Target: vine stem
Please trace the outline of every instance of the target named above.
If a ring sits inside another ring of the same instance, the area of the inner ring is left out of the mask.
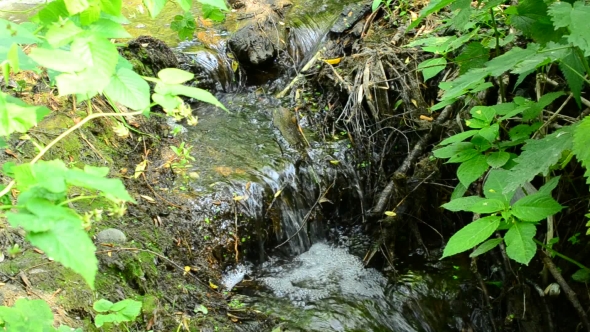
[[[85,118],[61,134],[52,141],[39,152],[29,163],[30,165],[34,164],[42,158],[44,154],[48,152],[50,148],[51,148],[61,140],[70,134],[74,131],[78,129],[91,120],[102,117],[115,117],[132,116],[139,115],[143,113],[143,111],[135,111],[137,112],[119,113],[97,113],[89,115]],[[15,180],[12,180],[0,193],[0,197],[6,195],[12,188],[15,184]]]
[[[590,270],[590,269],[582,264],[571,258],[560,253],[541,242],[536,239],[533,239],[533,241],[549,251],[551,253],[577,266],[582,269]]]

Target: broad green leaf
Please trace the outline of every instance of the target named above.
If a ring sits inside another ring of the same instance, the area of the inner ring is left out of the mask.
[[[58,49],[48,49],[37,47],[30,52],[29,56],[40,65],[46,68],[62,72],[71,73],[83,70],[88,66],[87,62],[81,60],[79,56],[69,51]]]
[[[7,54],[7,59],[13,73],[18,73],[19,71],[20,63],[19,58],[19,54],[18,52],[20,48],[16,43],[13,43],[10,48]],[[8,84],[8,79],[7,82]]]
[[[198,0],[201,4],[205,5],[209,5],[217,8],[224,11],[229,11],[229,10],[224,0]]]
[[[551,5],[548,12],[552,18],[555,27],[567,27],[570,33],[567,37],[568,41],[581,49],[586,57],[590,55],[590,37],[588,34],[588,22],[590,22],[590,6],[586,5],[583,1],[575,1],[573,6],[567,2],[556,2]]]
[[[463,150],[459,151],[448,160],[447,163],[457,163],[464,162],[468,160],[472,159],[482,154],[478,150],[472,149],[465,149],[467,150]]]
[[[500,200],[506,203],[510,202],[515,193],[515,191],[510,192],[506,194],[503,193],[503,189],[508,183],[508,177],[509,171],[502,169],[491,169],[486,178],[483,188],[483,193],[486,198],[492,198]]]
[[[451,195],[451,200],[455,200],[463,197],[467,190],[467,188],[460,183],[458,183]]]
[[[552,178],[541,187],[537,192],[537,194],[550,196],[552,191],[556,188],[559,182],[561,176],[557,176]]]
[[[452,143],[464,141],[465,139],[469,138],[478,133],[478,131],[476,130],[470,130],[460,133],[456,134],[443,140],[443,141],[439,143],[439,146],[442,146],[447,145]]]
[[[110,309],[112,311],[117,312],[125,317],[131,321],[135,319],[139,314],[141,310],[142,306],[141,302],[130,299],[125,299],[114,304]]]
[[[572,279],[578,282],[582,282],[585,283],[590,282],[590,269],[580,269],[573,274],[572,275]]]
[[[460,66],[460,74],[462,75],[466,73],[469,69],[483,67],[489,58],[489,49],[484,47],[481,43],[477,42],[470,42],[465,48],[461,54],[455,58],[455,62]]]
[[[536,118],[540,115],[544,108],[550,105],[554,101],[565,94],[561,91],[556,91],[558,92],[553,92],[545,94],[540,98],[538,102],[533,104],[523,112],[523,120],[526,121],[531,120]]]
[[[174,95],[169,94],[163,95],[157,93],[153,93],[152,96],[153,101],[164,108],[164,110],[173,110],[175,109],[181,104],[182,100],[178,97]]]
[[[580,108],[581,102],[581,92],[585,82],[584,78],[585,74],[585,68],[584,64],[578,55],[573,48],[570,48],[566,56],[559,62],[559,67],[563,74],[569,87],[577,102]]]
[[[504,240],[501,238],[497,238],[493,239],[490,239],[484,242],[475,249],[469,256],[470,257],[476,257],[481,255],[491,250],[501,243]]]
[[[89,7],[89,4],[87,0],[64,0],[66,7],[71,16],[79,13],[85,10]]]
[[[206,19],[210,19],[217,22],[221,22],[225,19],[225,15],[222,10],[216,7],[207,4],[203,4],[201,9],[202,11],[202,17]]]
[[[93,32],[100,37],[110,39],[115,38],[119,39],[126,38],[131,38],[132,36],[124,29],[122,25],[111,20],[102,18],[97,21],[89,26],[89,30]]]
[[[509,134],[510,139],[513,141],[519,141],[528,139],[532,133],[533,133],[538,129],[540,128],[541,124],[541,122],[536,122],[531,125],[523,124],[518,125],[510,129]]]
[[[109,301],[105,299],[100,299],[93,303],[93,309],[98,312],[100,312],[100,313],[109,311],[113,305],[113,302]]]
[[[59,75],[55,78],[59,93],[60,96],[70,95],[75,94],[84,96],[85,99],[92,97],[98,93],[103,91],[106,86],[110,83],[111,76],[106,76],[105,72],[92,68],[88,68],[80,72],[74,73],[64,73]],[[79,95],[77,99],[81,99]]]
[[[159,71],[157,75],[165,84],[181,84],[193,79],[194,78],[194,74],[188,72],[180,69],[172,68],[166,68]]]
[[[34,197],[26,201],[26,212],[20,211],[17,213],[7,213],[7,218],[12,227],[21,227],[28,232],[42,232],[49,231],[54,228],[57,223],[62,222],[69,222],[73,227],[77,227],[81,225],[81,219],[71,209],[58,206],[47,200]]]
[[[540,45],[532,43],[527,46],[526,50],[519,47],[514,47],[507,52],[502,55],[495,58],[491,60],[485,64],[487,70],[494,76],[498,76],[502,74],[507,71],[511,70],[519,63],[536,54],[540,50]]]
[[[470,0],[458,0],[451,4],[451,9],[453,12],[453,18],[451,24],[453,28],[459,31],[463,31],[468,29],[472,26],[469,21],[469,17],[470,18],[473,11]]]
[[[536,226],[532,223],[515,222],[505,234],[504,240],[506,244],[506,254],[512,259],[522,264],[527,265],[534,256],[537,248],[533,239],[536,233]]]
[[[578,126],[574,129],[573,147],[573,151],[577,159],[582,165],[586,169],[585,176],[587,179],[586,183],[590,183],[590,120],[590,116],[587,116],[579,122]]]
[[[467,211],[473,206],[485,200],[486,199],[479,196],[469,196],[467,197],[462,197],[454,199],[447,203],[440,206],[452,212],[463,211]]]
[[[124,68],[120,68],[103,91],[106,95],[114,101],[134,110],[142,110],[149,107],[150,99],[150,89],[148,83],[140,76],[132,70]]]
[[[110,14],[108,15],[118,16],[121,14],[122,4],[122,0],[100,0],[101,10],[105,13]]]
[[[371,7],[373,12],[374,12],[378,9],[381,4],[382,4],[383,0],[373,0],[372,5]]]
[[[22,25],[2,19],[0,19],[0,45],[10,45],[14,43],[23,44],[31,44],[40,42],[40,39]]]
[[[474,221],[464,227],[451,237],[444,250],[442,258],[443,258],[463,252],[472,248],[489,238],[496,230],[500,223],[501,217],[497,216],[488,216]]]
[[[111,75],[115,73],[115,68],[118,62],[119,54],[115,46],[108,40],[92,33],[83,38],[79,37],[74,40],[71,46],[71,52],[78,57],[85,63],[102,76],[110,78]],[[96,88],[97,91],[102,91],[102,88]]]
[[[80,13],[80,21],[81,25],[86,26],[87,26],[99,20],[101,12],[100,4],[98,2],[94,1],[93,1],[87,9]]]
[[[53,320],[54,318],[51,309],[45,301],[41,300],[30,300],[21,298],[16,301],[13,307],[0,306],[0,320],[5,331],[53,331]]]
[[[562,155],[563,151],[572,149],[573,143],[573,134],[575,126],[564,127],[541,139],[535,140],[531,139],[527,140],[520,155],[514,160],[517,164],[511,169],[509,177],[509,183],[504,190],[505,193],[516,189],[526,182],[529,182],[538,174],[548,175],[550,167],[558,162]]]
[[[82,228],[81,223],[74,225],[70,222],[65,220],[58,220],[51,230],[44,232],[28,232],[26,238],[30,241],[32,245],[42,250],[49,256],[75,272],[81,275],[91,288],[94,289],[94,282],[98,267],[98,262],[95,256],[95,247],[88,235]]]
[[[181,7],[183,11],[187,12],[191,9],[192,1],[193,0],[175,0]]]
[[[143,0],[143,2],[146,7],[150,13],[150,16],[153,18],[157,17],[158,15],[162,10],[167,1],[168,0]]]
[[[128,193],[120,179],[110,179],[95,175],[94,172],[89,173],[79,169],[70,169],[66,174],[66,182],[71,185],[81,187],[92,190],[97,190],[103,193],[108,198],[113,198],[123,200],[123,201],[134,202],[134,200]]]
[[[7,136],[14,132],[24,133],[32,127],[36,125],[42,118],[50,112],[46,107],[40,106],[23,106],[6,101],[6,95],[0,92],[0,136]]]
[[[199,100],[200,101],[206,102],[223,109],[223,110],[227,111],[224,105],[220,103],[214,95],[207,91],[199,88],[190,87],[178,84],[157,84],[155,90],[156,93],[164,95],[170,94],[177,95],[181,95]]]
[[[45,5],[38,13],[33,19],[34,21],[39,22],[45,25],[49,25],[51,23],[60,21],[63,18],[71,16],[66,6],[64,0],[56,0]]]
[[[493,168],[499,168],[503,166],[507,163],[510,158],[510,154],[507,152],[501,151],[497,151],[499,152],[494,152],[488,155],[486,160],[489,166]]]
[[[512,207],[512,214],[521,220],[534,222],[542,220],[560,211],[564,208],[550,196],[543,194],[536,193],[531,195],[526,196],[516,202]]]
[[[483,80],[488,76],[489,76],[490,72],[487,68],[477,68],[469,70],[466,74],[460,75],[456,80],[445,82],[440,82],[439,87],[445,91],[441,99],[441,103],[435,105],[431,108],[434,110],[441,108],[439,105],[444,101],[448,101],[453,100],[471,91],[478,90],[492,86],[492,84]]]
[[[457,171],[457,175],[461,183],[466,187],[483,175],[489,167],[487,163],[485,155],[480,155],[476,157],[465,162],[460,165]]]
[[[45,36],[45,37],[51,46],[57,48],[71,43],[74,38],[83,32],[83,30],[70,20],[65,21],[67,22],[61,23],[53,23],[49,28]],[[32,50],[35,51],[35,49]]]
[[[476,213],[486,213],[484,214],[492,213],[504,210],[506,208],[505,204],[502,200],[494,199],[483,199],[474,204],[465,210]]]
[[[420,16],[415,20],[408,26],[407,31],[408,31],[414,28],[419,25],[422,20],[423,19],[429,15],[438,11],[450,4],[455,0],[432,0],[428,5],[420,11]]]
[[[491,143],[495,142],[499,135],[499,125],[498,123],[494,123],[488,127],[485,127],[479,130],[478,135],[479,135],[486,139],[489,143]]]
[[[442,57],[438,58],[431,59],[421,62],[418,66],[418,70],[421,70],[424,77],[424,82],[435,76],[443,70],[444,70],[447,64],[447,60]]]
[[[462,151],[465,150],[473,149],[474,145],[470,142],[457,142],[450,145],[433,151],[434,156],[437,158],[441,159],[445,159],[450,158]]]
[[[509,20],[512,25],[521,31],[522,31],[525,36],[530,37],[541,44],[545,44],[550,41],[558,41],[561,37],[563,33],[562,29],[556,30],[547,13],[547,4],[542,0],[524,0],[518,2],[518,6],[512,8],[516,10],[515,14],[510,15]]]

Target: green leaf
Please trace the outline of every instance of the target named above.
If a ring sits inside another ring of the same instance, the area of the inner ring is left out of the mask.
[[[580,269],[573,274],[572,275],[572,279],[578,282],[581,282],[586,283],[590,281],[590,269]]]
[[[187,12],[191,9],[192,1],[193,0],[175,0],[181,7],[183,11]]]
[[[505,204],[502,200],[494,199],[483,199],[473,204],[473,205],[466,209],[466,211],[477,213],[486,213],[484,214],[492,213],[504,210],[506,208]]]
[[[162,10],[167,1],[168,0],[143,0],[143,2],[146,7],[150,13],[150,16],[153,18],[157,17],[158,15]]]
[[[424,77],[424,82],[435,76],[443,70],[444,70],[447,64],[447,59],[440,57],[442,58],[437,58],[431,59],[421,62],[418,66],[418,70],[421,70]]]
[[[500,124],[496,123],[488,127],[485,127],[479,130],[478,135],[479,135],[486,139],[489,143],[493,143],[499,136],[499,125]]]
[[[114,101],[134,110],[142,110],[148,108],[150,101],[150,89],[148,83],[139,75],[132,70],[124,68],[120,68],[114,76],[112,77],[110,82],[104,90],[105,95],[106,95]]]
[[[420,15],[419,17],[408,26],[407,31],[408,31],[414,28],[419,25],[422,20],[423,19],[429,15],[435,12],[437,12],[441,9],[452,3],[455,0],[432,0],[426,7],[421,10]]]
[[[510,154],[507,152],[501,151],[497,151],[499,152],[494,152],[488,155],[486,160],[489,166],[493,168],[499,168],[503,166],[507,163],[510,158]]]
[[[112,302],[105,299],[100,299],[95,302],[94,301],[93,308],[94,310],[101,313],[109,311],[113,305],[113,303]]]
[[[494,76],[498,76],[509,70],[513,69],[517,64],[529,58],[537,53],[540,49],[540,45],[532,43],[528,44],[526,50],[518,47],[514,47],[507,52],[502,55],[495,58],[486,63],[486,69],[490,71],[490,74]]]
[[[51,230],[43,232],[29,232],[26,237],[32,245],[42,250],[48,255],[66,267],[70,268],[75,272],[81,275],[91,288],[94,289],[94,282],[98,267],[98,262],[95,256],[95,247],[88,235],[82,228],[81,220],[75,224],[70,220],[63,220],[57,220]]]
[[[89,26],[89,30],[101,37],[109,39],[115,38],[119,39],[126,38],[131,38],[132,36],[124,29],[122,25],[111,20],[102,18],[97,21]]]
[[[45,301],[41,300],[30,300],[21,298],[16,301],[13,307],[0,306],[0,321],[5,331],[53,331],[53,320],[54,318],[51,309]]]
[[[457,171],[457,175],[461,183],[466,187],[483,175],[489,167],[486,160],[487,159],[484,155],[480,155],[476,157],[465,162],[460,165]]]
[[[83,30],[70,20],[63,23],[53,23],[49,28],[45,36],[50,45],[55,48],[58,48],[71,43],[74,38],[83,32]],[[35,49],[32,50],[35,51]]]
[[[222,22],[225,18],[225,16],[223,12],[218,8],[210,5],[204,4],[203,4],[201,10],[202,8],[202,14],[203,18],[208,19],[210,19],[217,22]]]
[[[469,256],[470,257],[476,257],[481,255],[491,250],[501,243],[504,240],[501,238],[497,238],[493,239],[490,239],[484,242],[475,249]]]
[[[373,0],[372,5],[371,7],[373,12],[374,12],[378,9],[381,4],[382,4],[383,0]]]
[[[201,4],[205,5],[209,5],[224,11],[229,11],[229,10],[224,0],[198,0]]]
[[[42,8],[34,18],[33,20],[41,23],[45,25],[49,25],[51,23],[60,21],[63,18],[71,16],[66,6],[64,0],[58,0],[49,3],[42,7]]]
[[[573,151],[577,159],[582,165],[586,169],[585,176],[587,178],[586,183],[590,183],[590,120],[590,116],[587,116],[579,122],[574,131],[573,146]]]
[[[523,121],[528,121],[536,118],[540,115],[544,108],[550,105],[554,101],[565,94],[561,91],[556,91],[558,92],[553,92],[545,94],[541,97],[537,103],[533,103],[530,107],[523,112]]]
[[[214,95],[207,91],[202,89],[191,87],[186,86],[178,84],[163,84],[161,83],[156,85],[155,92],[162,95],[172,94],[173,95],[181,95],[199,100],[200,101],[206,102],[218,107],[222,108],[223,110],[227,111],[224,105],[220,103]]]
[[[457,142],[450,145],[433,151],[433,153],[436,158],[443,159],[450,158],[465,150],[469,150],[474,148],[474,145],[470,142]]]
[[[465,149],[467,150],[463,150],[459,151],[448,160],[447,163],[457,163],[464,162],[468,160],[472,159],[482,154],[478,151],[474,149]]]
[[[64,73],[59,75],[55,78],[60,97],[61,96],[76,94],[84,96],[85,99],[88,99],[103,91],[106,86],[110,83],[111,78],[110,76],[106,76],[104,72],[90,68],[86,68],[85,70],[75,73]]]
[[[96,2],[92,2],[90,6],[87,9],[80,13],[80,21],[81,25],[86,26],[87,26],[99,20],[101,12],[100,4]]]
[[[89,173],[89,170],[71,169],[66,173],[66,182],[71,185],[81,187],[92,190],[97,190],[103,193],[108,199],[117,199],[130,202],[134,202],[134,199],[130,196],[120,179],[111,179],[96,175],[96,172],[91,169]]]
[[[492,84],[483,80],[488,76],[489,76],[490,72],[487,68],[476,68],[470,70],[465,74],[452,81],[439,83],[439,87],[445,91],[441,99],[441,103],[435,105],[431,108],[434,110],[441,108],[440,104],[444,101],[453,100],[465,94],[476,90],[480,90],[492,86]]]
[[[110,14],[108,15],[118,16],[121,14],[122,4],[122,0],[100,0],[100,2],[101,10],[105,13]]]
[[[463,197],[467,190],[467,188],[460,183],[459,182],[453,191],[453,192],[451,195],[451,200],[455,200]]]
[[[83,38],[80,37],[75,39],[72,43],[71,48],[71,52],[78,57],[95,71],[99,72],[102,76],[109,77],[115,72],[115,68],[118,62],[119,54],[115,46],[108,40],[94,33],[92,33]],[[100,87],[97,91],[103,91]]]
[[[141,312],[142,304],[141,302],[130,299],[125,299],[114,304],[110,309],[112,311],[117,312],[125,317],[130,321],[134,320],[139,314]]]
[[[497,216],[488,216],[474,221],[464,227],[452,236],[449,241],[444,250],[442,258],[443,258],[463,252],[472,248],[486,240],[495,232],[500,223],[501,217]]]
[[[177,96],[169,94],[163,95],[157,93],[153,93],[152,96],[153,101],[157,103],[159,105],[166,110],[171,110],[175,109],[179,106],[182,101]]]
[[[552,178],[540,188],[537,192],[537,194],[550,196],[552,191],[556,188],[559,182],[561,176],[557,176]]]
[[[2,19],[0,19],[0,45],[10,45],[14,43],[23,44],[31,44],[35,43],[40,42],[40,39],[36,36],[23,25],[12,22]]]
[[[506,246],[506,254],[512,259],[522,264],[527,265],[534,256],[537,248],[533,239],[536,233],[536,226],[532,223],[515,222],[506,233],[504,239]]]
[[[554,2],[549,8],[548,12],[552,19],[555,27],[567,27],[570,33],[567,37],[568,41],[581,49],[586,57],[590,55],[590,37],[588,34],[588,22],[590,22],[590,6],[586,5],[583,1],[575,1],[573,7],[570,3],[564,2]]]
[[[581,102],[581,92],[585,82],[584,78],[585,72],[584,64],[580,58],[573,49],[569,49],[568,54],[559,62],[559,67],[563,74],[569,87],[577,102],[580,108]]]
[[[29,55],[33,60],[43,67],[61,72],[66,72],[71,73],[80,71],[87,67],[88,63],[80,59],[79,56],[69,51],[58,49],[47,49],[39,47],[32,49]]]
[[[506,194],[503,193],[503,189],[506,187],[509,182],[508,177],[509,171],[502,169],[492,169],[488,174],[485,181],[483,189],[483,193],[486,198],[492,198],[500,200],[506,203],[509,203],[516,191],[512,191]]]
[[[89,7],[89,4],[87,0],[64,0],[65,4],[66,7],[70,15],[74,15],[79,13],[85,10]]]
[[[551,197],[547,195],[538,193],[536,194],[528,195],[517,201],[512,207],[512,214],[521,220],[526,221],[537,222],[557,213],[563,209],[563,207]]]
[[[479,203],[480,203],[486,199],[479,196],[469,196],[467,197],[462,197],[454,199],[447,203],[442,205],[442,207],[450,211],[456,212],[459,211],[469,211],[470,208]]]
[[[489,49],[484,47],[481,43],[477,42],[472,42],[467,44],[463,51],[460,55],[455,58],[455,62],[460,66],[460,75],[464,74],[472,68],[476,68],[483,67],[489,58]]]
[[[529,139],[523,147],[522,153],[514,160],[517,164],[511,169],[509,177],[509,183],[504,190],[505,193],[516,189],[526,182],[529,182],[538,174],[548,175],[549,169],[559,161],[562,155],[563,151],[572,149],[573,143],[573,136],[574,126],[564,127],[541,139],[535,140]]]
[[[513,141],[519,141],[528,139],[532,133],[533,133],[538,129],[540,128],[541,124],[541,122],[537,122],[532,125],[522,124],[516,126],[510,129],[509,134],[510,139]]]
[[[44,199],[34,197],[26,201],[26,208],[30,213],[20,211],[16,213],[7,212],[7,218],[12,227],[21,227],[28,232],[42,232],[49,231],[55,227],[56,223],[63,221],[67,221],[73,225],[81,224],[80,217],[75,214],[71,209],[58,206]]]
[[[447,145],[452,143],[464,141],[465,139],[469,138],[478,133],[478,131],[476,130],[471,130],[460,133],[459,133],[445,139],[441,142],[438,144],[441,146]]]
[[[181,84],[193,79],[194,78],[194,74],[188,72],[180,69],[172,68],[167,68],[159,71],[157,75],[164,83],[169,84]]]
[[[13,103],[7,102],[5,94],[0,92],[0,136],[7,136],[14,132],[24,133],[32,127],[36,125],[44,116],[50,113],[48,108],[41,106],[23,106]]]
[[[514,7],[517,11],[517,15],[510,15],[510,24],[522,31],[525,36],[530,37],[541,44],[545,44],[550,41],[557,41],[561,38],[563,31],[555,29],[547,13],[547,4],[542,0],[524,0],[519,2],[518,6]]]

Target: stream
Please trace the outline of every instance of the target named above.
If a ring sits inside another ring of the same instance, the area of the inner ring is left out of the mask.
[[[482,296],[466,263],[439,259],[441,253],[415,249],[410,256],[399,259],[391,266],[384,264],[367,267],[362,258],[375,244],[364,232],[363,224],[342,223],[343,216],[355,209],[363,211],[363,194],[358,173],[347,146],[349,142],[345,136],[325,142],[308,133],[309,146],[304,159],[276,123],[274,112],[291,105],[272,97],[270,90],[281,90],[290,82],[289,70],[265,84],[244,86],[232,69],[232,59],[227,56],[227,26],[237,23],[231,14],[224,25],[202,26],[194,41],[179,42],[167,25],[176,13],[172,4],[157,21],[149,20],[139,1],[128,1],[126,15],[132,19],[126,27],[134,37],[147,33],[163,40],[202,66],[217,83],[218,98],[228,107],[228,113],[203,104],[194,109],[200,123],[194,127],[182,127],[193,157],[192,170],[199,176],[191,180],[190,189],[196,196],[191,218],[203,221],[211,211],[223,216],[200,228],[211,233],[212,247],[232,241],[233,232],[239,231],[247,250],[239,263],[225,267],[221,284],[232,300],[238,316],[241,310],[254,310],[276,317],[280,323],[271,331],[395,331],[402,332],[425,331],[492,331],[487,314],[480,306]],[[285,21],[291,28],[287,51],[296,68],[300,68],[320,46],[332,23],[347,3],[333,0],[302,0],[295,3]],[[247,321],[235,328],[242,331],[271,330]],[[224,201],[212,208],[207,208],[221,196],[240,197],[235,206]],[[316,205],[326,212],[310,216]],[[239,204],[242,216],[238,224],[238,213],[233,210]],[[207,30],[215,38],[204,41]],[[306,129],[306,118],[298,120]],[[267,79],[266,73],[260,72],[261,80]]]

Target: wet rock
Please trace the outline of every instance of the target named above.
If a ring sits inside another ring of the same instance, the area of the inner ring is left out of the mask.
[[[117,243],[121,244],[126,242],[127,240],[125,234],[121,231],[117,229],[113,228],[108,228],[96,234],[96,241],[99,243]]]
[[[241,21],[240,26],[230,39],[229,44],[230,49],[235,55],[237,59],[242,65],[257,66],[270,62],[277,56],[280,51],[286,48],[285,41],[287,30],[284,24],[280,24],[286,10],[292,3],[282,0],[251,1],[245,0],[240,2],[240,6],[243,6],[243,12],[237,20]]]
[[[371,2],[367,2],[363,3],[356,3],[349,5],[345,7],[333,26],[330,31],[334,33],[342,33],[352,27],[367,14],[371,11]]]
[[[179,68],[179,63],[173,51],[161,40],[148,36],[141,36],[129,42],[128,46],[120,51],[122,56],[123,56],[132,63],[135,71],[141,75],[155,77],[158,72],[165,68]]]

